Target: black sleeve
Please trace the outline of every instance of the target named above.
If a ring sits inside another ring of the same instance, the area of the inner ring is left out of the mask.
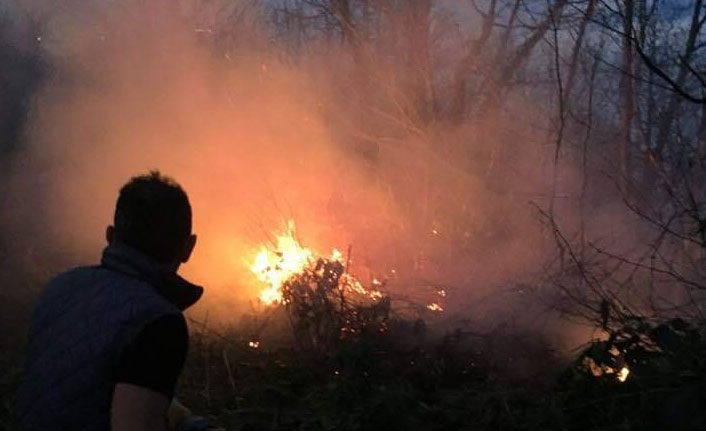
[[[178,314],[162,317],[147,325],[126,348],[120,361],[117,374],[117,382],[127,383],[157,391],[171,399],[179,375],[183,366],[188,348],[188,333],[184,315]]]

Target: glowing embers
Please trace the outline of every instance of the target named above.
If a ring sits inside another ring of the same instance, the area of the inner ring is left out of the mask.
[[[623,366],[619,371],[617,374],[617,379],[621,382],[625,382],[629,376],[630,372],[629,368],[627,366]]]
[[[611,366],[606,364],[600,364],[592,358],[588,357],[583,357],[583,365],[588,372],[595,377],[614,376],[621,383],[626,381],[630,374],[630,370],[628,366],[624,364],[615,366]]]
[[[426,308],[432,311],[442,311],[444,310],[442,306],[438,303],[436,302],[434,302],[427,305]]]
[[[433,312],[440,312],[444,311],[444,308],[441,302],[435,301],[426,305],[427,309]],[[444,298],[448,295],[445,289],[436,289],[436,293],[439,297]]]
[[[341,274],[339,281],[339,289],[342,289],[349,293],[351,293],[366,297],[374,301],[377,301],[383,298],[383,293],[373,287],[381,287],[385,284],[375,279],[373,280],[371,289],[364,287],[361,282],[349,274]]]

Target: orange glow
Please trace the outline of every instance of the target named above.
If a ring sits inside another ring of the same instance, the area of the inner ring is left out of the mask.
[[[428,304],[426,308],[432,311],[442,311],[444,310],[442,306],[438,303],[435,302],[433,303]]]
[[[293,221],[289,221],[287,231],[276,238],[276,248],[273,250],[263,246],[256,255],[253,263],[249,269],[263,282],[268,286],[259,293],[259,300],[265,305],[272,305],[282,302],[282,286],[284,282],[295,274],[300,272],[308,266],[312,258],[312,252],[308,249],[301,246],[295,237],[295,227]]]
[[[623,366],[619,371],[617,374],[617,379],[621,382],[625,382],[629,376],[630,372],[629,368],[627,366]]]
[[[348,274],[343,274],[340,279],[340,283],[341,287],[351,293],[357,294],[375,301],[382,299],[383,293],[378,290],[374,289],[369,289],[364,287],[361,282],[354,277]],[[373,286],[380,285],[375,283],[375,279],[373,282]]]
[[[282,287],[287,280],[296,274],[300,273],[312,265],[317,258],[309,248],[303,247],[295,237],[296,231],[294,222],[290,220],[287,224],[286,232],[277,235],[274,248],[262,246],[255,256],[250,269],[265,286],[259,293],[258,298],[261,303],[267,306],[278,304],[282,302]],[[384,284],[374,278],[371,288],[365,288],[360,281],[350,274],[343,274],[340,279],[340,288],[350,293],[366,297],[374,301],[380,300],[383,296],[382,292],[374,288]],[[343,254],[337,249],[333,249],[330,255],[329,260],[340,262],[343,260]]]

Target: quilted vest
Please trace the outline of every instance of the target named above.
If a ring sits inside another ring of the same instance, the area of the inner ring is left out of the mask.
[[[27,359],[22,383],[18,395],[18,416],[21,431],[79,430],[88,431],[109,430],[111,404],[118,364],[124,350],[146,325],[163,316],[179,313],[199,299],[203,290],[160,266],[135,250],[123,245],[114,245],[105,248],[100,266],[78,268],[58,276],[50,282],[41,297],[33,315],[30,327]]]

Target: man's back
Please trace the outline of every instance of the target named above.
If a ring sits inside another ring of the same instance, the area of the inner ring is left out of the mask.
[[[74,269],[53,279],[39,300],[30,328],[26,366],[18,396],[18,417],[22,431],[72,430],[93,431],[150,431],[166,429],[166,413],[188,350],[188,329],[182,312],[201,298],[203,288],[190,283],[177,274],[179,266],[189,260],[197,239],[192,230],[191,206],[184,190],[170,178],[153,171],[146,175],[134,177],[120,189],[115,208],[113,224],[106,227],[107,246],[104,250],[100,266]]]
[[[108,248],[103,260],[104,266],[79,268],[60,275],[51,282],[42,296],[33,317],[30,331],[25,378],[19,395],[18,406],[19,419],[23,430],[42,430],[55,429],[108,430],[110,422],[110,408],[117,371],[123,352],[145,326],[161,317],[180,314],[180,309],[158,294],[153,285],[140,279],[142,269],[135,269],[128,258],[121,264],[113,265]]]

